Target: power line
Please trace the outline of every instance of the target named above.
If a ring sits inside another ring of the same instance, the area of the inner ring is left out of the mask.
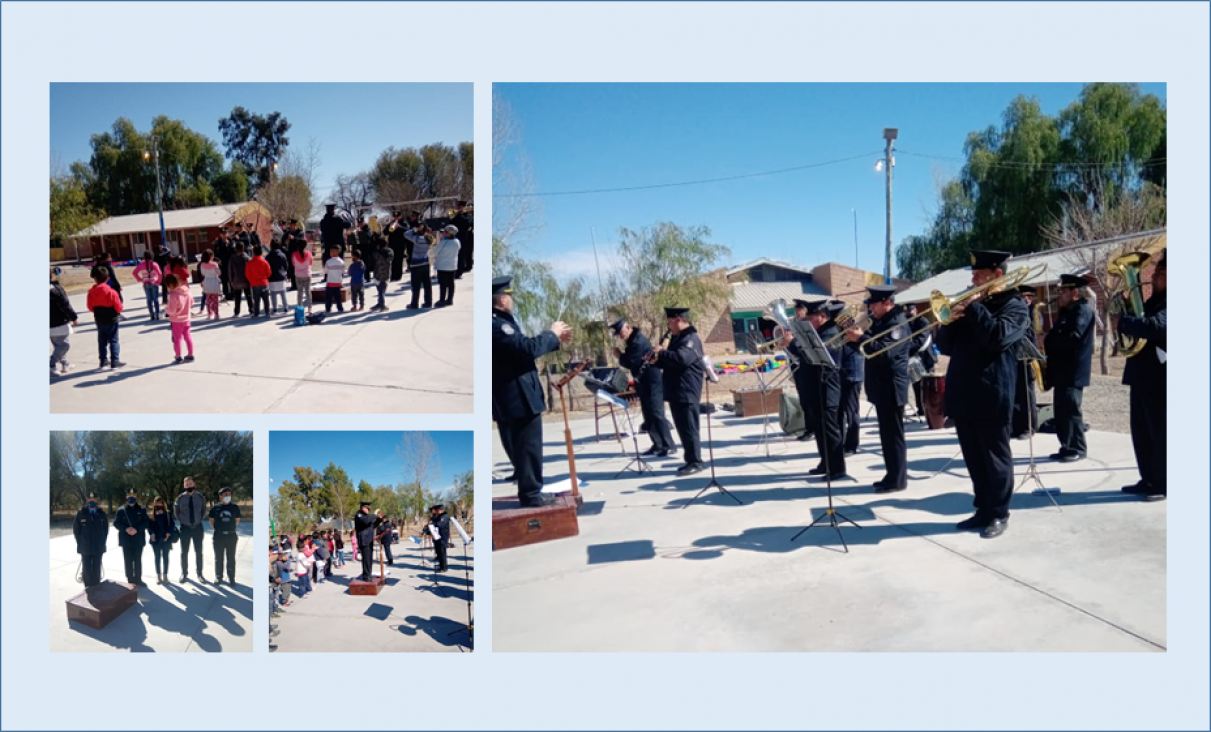
[[[987,167],[996,167],[1026,169],[1031,168],[1043,168],[1062,169],[1085,168],[1090,169],[1116,167],[1123,167],[1127,164],[1122,162],[1077,162],[1063,163],[998,160],[986,164]],[[900,149],[896,152],[902,155],[953,162],[968,163],[968,159],[950,156],[944,156],[912,152]],[[1136,165],[1142,168],[1155,167],[1166,163],[1167,158],[1154,158]]]
[[[495,198],[514,198],[547,197],[649,190],[725,182],[774,175],[778,175],[837,164],[865,158],[880,154],[880,150],[847,157],[775,170],[704,179],[676,182],[623,187],[544,192],[505,194],[494,195]]]

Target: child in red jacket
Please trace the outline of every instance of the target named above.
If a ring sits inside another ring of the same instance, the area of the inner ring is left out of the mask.
[[[89,291],[86,302],[89,311],[93,313],[97,329],[100,368],[104,368],[108,365],[115,369],[125,365],[119,358],[120,347],[118,334],[119,318],[123,308],[123,304],[117,292],[106,283],[110,276],[110,272],[103,264],[92,267],[91,275],[95,284]]]
[[[245,265],[245,275],[249,285],[251,294],[251,317],[256,317],[260,314],[262,304],[264,307],[264,317],[271,317],[268,290],[268,280],[273,270],[263,255],[264,251],[260,244],[253,246],[253,258]]]

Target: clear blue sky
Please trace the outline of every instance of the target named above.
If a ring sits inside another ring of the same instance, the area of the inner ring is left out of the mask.
[[[885,177],[873,167],[884,147],[883,128],[899,128],[893,187],[893,247],[909,235],[922,233],[932,219],[939,184],[959,174],[967,133],[1000,124],[1006,105],[1019,94],[1037,97],[1045,113],[1053,115],[1078,98],[1082,84],[753,84],[497,84],[494,88],[510,106],[533,170],[535,191],[548,192],[647,185],[757,173],[856,156],[854,161],[807,170],[727,182],[641,191],[541,197],[541,229],[522,240],[526,252],[549,261],[562,274],[583,274],[596,283],[589,227],[594,227],[602,269],[611,267],[610,249],[620,227],[637,228],[663,220],[710,226],[715,242],[731,247],[731,265],[765,256],[811,267],[825,261],[855,264],[854,209],[857,213],[858,265],[882,273],[885,243]],[[1165,84],[1142,84],[1142,91],[1165,99]]]
[[[382,431],[280,432],[271,430],[269,438],[269,489],[275,496],[282,480],[292,479],[294,468],[306,466],[321,472],[330,461],[344,468],[355,486],[363,479],[373,485],[393,485],[404,480],[403,464],[397,450],[405,433]],[[436,444],[441,460],[441,477],[430,488],[435,491],[445,491],[454,485],[454,475],[473,470],[473,433],[469,431],[430,431],[429,434]]]
[[[292,125],[287,135],[292,146],[303,147],[312,136],[321,144],[318,198],[328,194],[338,174],[352,175],[369,169],[382,151],[389,147],[404,148],[439,142],[450,145],[473,140],[473,85],[469,83],[416,84],[252,83],[54,83],[50,85],[50,149],[52,165],[57,159],[65,167],[78,160],[87,162],[91,155],[90,136],[108,131],[119,117],[129,118],[140,132],[149,132],[153,118],[162,115],[183,121],[189,128],[212,139],[221,153],[225,151],[217,122],[239,105],[261,116],[280,111]]]

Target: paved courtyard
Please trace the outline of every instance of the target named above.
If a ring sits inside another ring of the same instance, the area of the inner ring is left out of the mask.
[[[273,623],[279,626],[280,634],[272,640],[278,647],[277,652],[410,652],[472,651],[468,633],[457,631],[467,625],[467,599],[474,600],[474,543],[467,547],[467,559],[464,563],[462,541],[456,540],[448,552],[448,573],[433,574],[433,550],[427,550],[423,561],[421,550],[410,542],[393,546],[394,566],[386,566],[386,585],[377,596],[350,595],[349,581],[360,577],[361,563],[351,561],[347,550],[345,567],[336,569],[331,579],[315,585],[313,592],[303,599],[292,596],[293,603]]]
[[[232,303],[223,303],[217,323],[196,315],[200,286],[193,286],[195,315],[192,324],[196,361],[174,365],[169,321],[150,321],[141,287],[124,288],[126,319],[120,325],[120,358],[128,365],[116,370],[98,370],[96,327],[86,305],[86,292],[70,296],[81,325],[71,338],[71,350],[66,357],[76,368],[66,376],[50,377],[50,412],[55,413],[180,413],[186,403],[188,413],[470,413],[473,409],[473,328],[474,272],[456,281],[455,305],[445,308],[408,310],[411,291],[407,282],[389,284],[386,314],[366,311],[333,313],[320,325],[294,326],[292,314],[263,318],[231,318]],[[366,291],[367,308],[378,302],[373,287]],[[291,314],[296,293],[287,292]],[[323,302],[316,302],[315,312],[323,312]]]
[[[99,631],[67,620],[65,601],[84,591],[83,585],[75,582],[80,560],[73,535],[50,539],[50,651],[57,652],[121,651],[126,652],[252,652],[253,570],[251,524],[242,524],[236,552],[236,587],[215,586],[213,537],[208,527],[203,542],[203,566],[208,583],[197,583],[192,544],[189,559],[190,581],[180,584],[180,543],[175,544],[169,558],[169,584],[157,585],[153,551],[149,545],[144,547],[142,560],[143,580],[148,586],[138,588],[138,603]],[[118,544],[118,533],[111,528],[103,561],[104,579],[125,582],[123,553]]]
[[[1138,479],[1129,435],[1090,431],[1088,460],[1071,464],[1037,463],[1044,486],[1060,489],[1058,507],[1028,484],[1015,494],[1008,531],[994,541],[954,530],[954,524],[972,513],[970,484],[953,429],[930,431],[918,422],[907,425],[909,490],[876,497],[870,484],[884,474],[876,424],[865,403],[861,451],[846,461],[851,480],[833,483],[837,510],[862,526],[842,525],[847,554],[837,532],[825,523],[794,538],[828,507],[823,483],[803,481],[817,461],[814,445],[785,436],[772,415],[767,457],[761,417],[738,418],[724,411],[711,418],[718,479],[743,505],[714,490],[687,504],[710,479],[709,471],[682,479],[673,474],[681,459],[656,460],[654,474],[618,473],[627,463],[608,419],[602,422],[603,441],[594,440],[592,419],[573,421],[577,472],[584,483],[578,537],[493,552],[493,651],[1163,651],[1166,647],[1166,503],[1144,503],[1118,490]],[[544,425],[546,484],[566,481],[568,470],[561,424]],[[1029,442],[1013,441],[1018,483],[1029,467]],[[1058,446],[1052,434],[1034,438],[1034,453],[1045,456]],[[509,472],[498,434],[494,439],[494,470]],[[496,481],[493,495],[511,495],[515,485]],[[651,444],[641,433],[640,450]]]

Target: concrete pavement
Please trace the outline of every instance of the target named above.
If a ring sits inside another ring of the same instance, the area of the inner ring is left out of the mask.
[[[628,462],[613,439],[595,442],[592,419],[573,422],[578,475],[587,482],[577,537],[493,553],[493,651],[1158,651],[1166,647],[1166,503],[1145,504],[1118,489],[1138,479],[1129,435],[1089,432],[1089,460],[1070,464],[1051,463],[1044,457],[1058,446],[1053,435],[1037,435],[1033,444],[1044,485],[1061,489],[1058,508],[1026,486],[1015,495],[1008,532],[993,541],[955,531],[954,524],[972,513],[970,484],[953,429],[930,431],[917,422],[907,427],[910,486],[905,492],[876,497],[870,484],[884,474],[873,413],[862,425],[862,451],[846,460],[851,480],[834,483],[836,509],[862,526],[842,525],[849,554],[827,522],[791,540],[828,507],[824,484],[802,480],[818,460],[814,446],[780,434],[776,414],[770,420],[769,457],[761,442],[762,419],[721,413],[711,418],[718,480],[744,504],[713,490],[682,510],[711,477],[709,471],[681,479],[673,474],[681,459],[655,460],[656,474],[614,476]],[[567,458],[559,425],[544,426],[546,483],[567,479]],[[1018,482],[1029,466],[1029,442],[1013,441]],[[493,462],[507,473],[507,460],[496,436]],[[510,495],[516,487],[497,481],[493,495]],[[641,451],[651,443],[640,434]]]
[[[68,359],[76,368],[68,376],[50,377],[50,412],[55,413],[179,413],[185,398],[190,413],[470,413],[473,409],[473,312],[474,272],[456,281],[455,306],[425,310],[406,310],[411,297],[408,283],[389,284],[386,313],[358,312],[331,313],[321,325],[294,326],[292,315],[232,319],[232,303],[221,304],[221,321],[207,321],[195,311],[201,286],[193,286],[195,313],[192,328],[196,361],[174,365],[169,321],[150,321],[141,287],[124,289],[126,319],[120,325],[120,359],[128,364],[118,370],[98,370],[96,330],[83,293],[70,297],[81,326],[72,336]],[[378,301],[374,288],[366,291],[367,308]],[[296,293],[287,293],[291,314]],[[323,302],[316,302],[315,312],[323,312]]]
[[[138,588],[139,602],[99,631],[67,620],[65,601],[84,591],[83,585],[76,582],[79,560],[73,535],[50,539],[50,650],[72,652],[111,651],[153,652],[251,652],[253,617],[252,527],[249,523],[239,526],[240,538],[236,552],[236,587],[214,585],[213,537],[208,527],[203,542],[203,566],[208,583],[198,583],[192,544],[189,559],[190,581],[180,584],[181,543],[175,544],[169,558],[169,584],[157,585],[153,551],[149,544],[143,548],[143,580],[149,586]],[[103,561],[104,579],[125,582],[123,553],[118,544],[118,534],[111,527]]]
[[[411,652],[471,651],[470,641],[466,633],[451,633],[466,625],[468,591],[474,601],[474,543],[467,548],[468,565],[464,563],[462,542],[456,539],[448,557],[449,572],[435,575],[432,570],[433,552],[427,552],[427,561],[422,561],[421,551],[409,542],[393,546],[394,566],[387,566],[386,585],[377,596],[349,595],[349,581],[360,577],[362,563],[351,561],[347,550],[345,567],[336,569],[331,579],[315,585],[312,593],[302,599],[292,595],[292,603],[274,622],[281,632],[273,641],[278,647],[277,652]],[[464,566],[469,570],[470,588],[464,574]]]

